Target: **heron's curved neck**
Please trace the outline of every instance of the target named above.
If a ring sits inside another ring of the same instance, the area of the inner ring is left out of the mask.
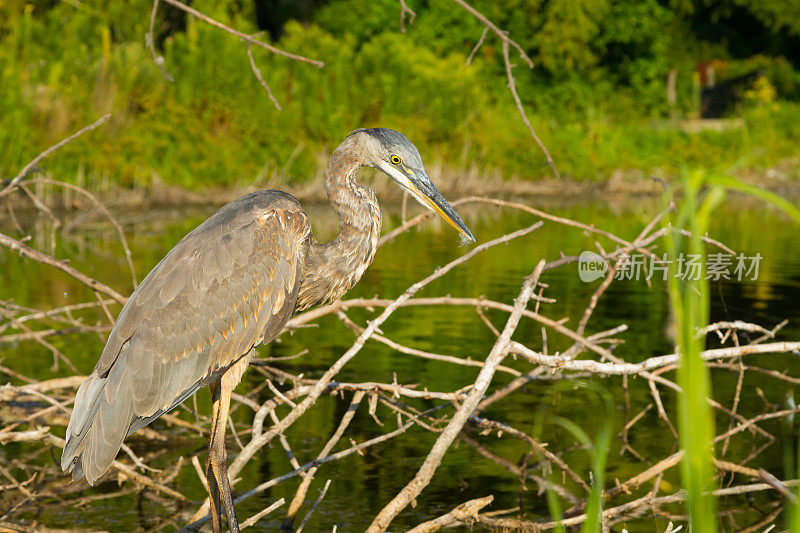
[[[348,140],[335,150],[329,161],[325,174],[325,187],[329,201],[336,212],[339,219],[339,235],[333,240],[343,246],[348,244],[352,245],[365,239],[374,237],[373,233],[379,235],[380,229],[380,210],[373,191],[367,187],[356,184],[355,177],[360,168],[365,164],[361,150]],[[353,251],[353,247],[342,249],[343,254]]]
[[[357,172],[365,164],[363,152],[350,137],[336,149],[329,161],[325,174],[325,185],[329,201],[336,212],[339,220],[339,235],[326,244],[318,244],[313,240],[308,252],[304,270],[304,279],[298,299],[298,310],[332,301],[340,297],[357,283],[374,258],[381,229],[381,213],[374,192],[367,187],[356,185],[355,178]]]

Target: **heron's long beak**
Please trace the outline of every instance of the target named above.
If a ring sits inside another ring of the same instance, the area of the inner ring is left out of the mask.
[[[425,175],[419,177],[420,172],[416,172],[413,179],[408,180],[408,189],[417,199],[421,203],[429,208],[436,213],[461,234],[463,242],[476,242],[475,238],[455,210],[436,188],[432,181]]]

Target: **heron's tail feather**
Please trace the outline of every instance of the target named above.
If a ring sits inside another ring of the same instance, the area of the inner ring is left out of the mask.
[[[122,352],[106,377],[93,374],[81,385],[77,393],[71,417],[67,428],[65,448],[62,455],[61,466],[63,470],[73,474],[73,481],[85,476],[89,484],[93,484],[103,475],[115,458],[129,429],[133,416],[132,394],[130,389],[132,381],[125,373],[129,371],[125,363],[127,349]]]

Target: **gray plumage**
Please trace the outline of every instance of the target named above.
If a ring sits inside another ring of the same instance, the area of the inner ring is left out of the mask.
[[[211,493],[213,531],[221,530],[219,499],[224,503],[230,529],[238,532],[226,470],[224,435],[230,394],[246,368],[257,344],[270,342],[283,328],[293,312],[339,298],[359,280],[375,255],[381,224],[380,209],[373,191],[354,182],[358,169],[368,164],[382,171],[474,242],[468,229],[426,176],[418,151],[401,133],[381,128],[355,131],[334,151],[326,170],[325,181],[328,197],[340,220],[340,234],[331,242],[319,245],[312,235],[308,218],[296,198],[276,190],[250,193],[224,206],[181,240],[145,278],[122,309],[94,371],[78,390],[68,426],[61,467],[78,479],[84,476],[91,485],[98,481],[112,463],[125,437],[171,410],[202,386],[211,385],[214,404],[212,433],[207,472]]]
[[[62,457],[62,468],[72,470],[75,478],[85,475],[92,484],[104,473],[117,453],[124,437],[171,409],[199,388],[214,380],[258,343],[271,340],[289,318],[294,307],[301,279],[297,271],[305,251],[304,243],[310,232],[309,221],[296,199],[277,191],[263,191],[245,196],[227,205],[182,239],[141,283],[121,312],[99,361],[92,374],[79,390],[67,432],[68,442]]]

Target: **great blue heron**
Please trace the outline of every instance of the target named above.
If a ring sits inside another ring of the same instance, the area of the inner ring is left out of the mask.
[[[354,178],[361,167],[371,166],[388,175],[402,188],[460,232],[464,241],[475,242],[468,228],[426,175],[418,150],[405,136],[391,129],[358,129],[349,135],[331,156],[324,176],[328,198],[339,219],[339,235],[331,241],[320,245],[313,237],[307,215],[294,197],[276,190],[254,192],[229,203],[184,237],[144,279],[122,309],[94,371],[78,390],[68,426],[61,465],[76,480],[84,476],[92,485],[104,474],[118,453],[124,438],[177,406],[201,387],[210,385],[213,403],[211,436],[206,466],[213,531],[221,532],[220,498],[231,531],[239,531],[228,477],[225,436],[231,392],[240,380],[258,344],[273,341],[293,313],[337,299],[356,284],[375,256],[381,225],[380,209],[372,189],[357,185]]]

